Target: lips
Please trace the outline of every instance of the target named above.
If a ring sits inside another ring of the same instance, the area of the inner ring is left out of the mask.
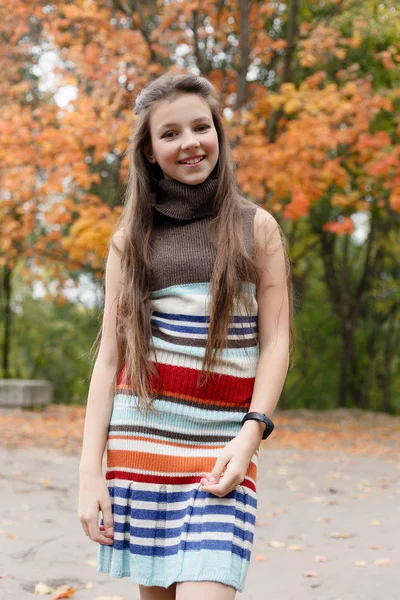
[[[195,156],[189,157],[180,161],[177,161],[181,164],[191,164],[191,160],[192,161],[194,161],[192,164],[196,164],[202,162],[202,161],[205,157],[205,155],[199,155]]]

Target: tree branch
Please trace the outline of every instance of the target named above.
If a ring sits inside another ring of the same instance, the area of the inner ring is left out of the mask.
[[[234,108],[236,110],[240,109],[246,101],[248,92],[247,78],[247,74],[250,62],[250,38],[249,16],[251,0],[241,0],[240,5],[240,34],[239,38],[240,60],[237,72],[238,76],[237,83],[237,87],[236,100]]]

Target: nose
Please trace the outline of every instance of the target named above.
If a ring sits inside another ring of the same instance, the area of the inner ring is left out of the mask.
[[[188,148],[195,147],[199,147],[200,143],[197,139],[193,132],[189,132],[184,134],[182,141],[181,148],[184,150]]]

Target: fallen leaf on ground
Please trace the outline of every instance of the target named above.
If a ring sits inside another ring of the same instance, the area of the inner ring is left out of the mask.
[[[85,564],[92,566],[96,566],[97,564],[97,560],[95,559],[89,559],[85,561]]]
[[[260,554],[256,556],[256,560],[257,562],[261,562],[265,561],[266,558],[265,555]]]
[[[388,558],[381,558],[375,560],[375,564],[379,566],[391,566],[392,564],[392,559]]]
[[[53,597],[53,600],[62,600],[62,599],[71,597],[75,592],[75,588],[74,588],[67,586],[61,586],[55,590]]]
[[[318,572],[314,571],[305,571],[307,572],[303,572],[303,576],[308,577],[310,577],[315,578],[320,576],[320,574]]]
[[[51,594],[54,592],[54,588],[53,588],[42,582],[38,582],[35,587],[34,592],[34,594],[39,595],[44,595]]]
[[[286,543],[279,541],[274,540],[274,541],[269,542],[269,545],[275,548],[279,548],[287,546],[286,545]]]
[[[295,453],[305,449],[336,453],[349,452],[353,455],[373,455],[379,458],[387,458],[394,461],[400,469],[398,454],[398,442],[400,430],[400,417],[372,411],[361,411],[357,409],[338,409],[331,411],[322,411],[303,409],[281,410],[279,415],[280,435],[272,439],[268,438],[268,447],[273,449],[280,448],[291,448],[295,451],[290,460],[303,460],[301,454]],[[57,448],[68,454],[80,454],[83,434],[86,407],[51,404],[40,411],[33,411],[4,407],[0,408],[0,427],[1,431],[0,446],[8,448]]]
[[[328,534],[330,538],[338,539],[342,538],[345,539],[349,538],[353,536],[353,534],[348,532],[331,532]]]
[[[288,546],[288,549],[294,551],[303,551],[304,549],[304,547],[300,545],[295,545],[293,544]]]
[[[366,565],[366,561],[362,560],[360,561],[356,561],[355,564],[357,567],[365,567]]]
[[[316,555],[314,558],[315,561],[318,562],[327,562],[327,557],[322,555]]]

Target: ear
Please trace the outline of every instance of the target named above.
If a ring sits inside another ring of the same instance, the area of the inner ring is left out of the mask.
[[[154,164],[157,162],[150,146],[146,146],[144,149],[144,152],[147,159],[150,163]]]

